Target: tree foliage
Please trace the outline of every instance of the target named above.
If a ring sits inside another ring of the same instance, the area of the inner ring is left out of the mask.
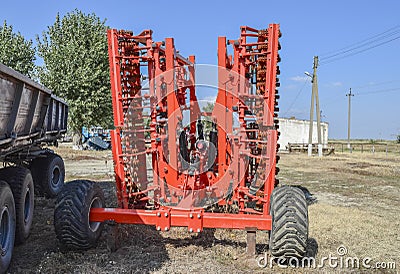
[[[67,14],[61,19],[58,13],[54,24],[42,33],[42,37],[37,36],[38,48],[38,54],[44,61],[44,65],[37,70],[40,82],[53,91],[59,96],[66,99],[69,104],[69,125],[75,133],[80,133],[83,126],[101,126],[107,128],[112,125],[112,113],[109,77],[108,53],[105,21],[101,21],[95,14],[85,14],[77,10]]]
[[[216,103],[208,102],[207,102],[205,106],[202,107],[203,111],[208,112],[212,112],[214,108],[215,104]]]
[[[26,40],[19,32],[15,33],[12,26],[7,25],[5,20],[3,24],[0,28],[0,62],[7,66],[12,68],[17,71],[28,76],[32,77],[34,73],[35,69],[35,49],[32,40]]]
[[[207,133],[211,131],[212,129],[212,121],[211,117],[207,116],[203,118],[204,132]],[[208,112],[211,113],[213,111],[215,104],[216,103],[208,102],[202,108],[202,109],[204,112]]]

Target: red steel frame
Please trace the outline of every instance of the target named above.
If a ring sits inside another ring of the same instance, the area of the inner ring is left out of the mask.
[[[269,199],[276,182],[277,142],[278,136],[276,116],[278,95],[276,88],[279,84],[277,77],[279,73],[279,24],[272,24],[266,29],[260,30],[242,26],[240,39],[226,41],[226,37],[218,37],[218,93],[213,113],[202,113],[195,92],[195,57],[183,58],[176,49],[173,38],[167,38],[162,42],[153,42],[151,29],[134,36],[131,31],[108,30],[109,56],[112,98],[115,127],[111,135],[118,204],[118,208],[93,208],[90,212],[90,221],[102,221],[111,220],[120,223],[155,225],[158,230],[168,231],[171,226],[187,226],[190,232],[199,232],[206,228],[222,228],[271,230],[271,217],[269,213]],[[198,146],[200,132],[196,128],[196,120],[209,115],[217,133],[216,158],[211,168],[203,165],[205,155]],[[233,212],[211,212],[210,207],[199,203],[213,197],[217,208],[234,208]],[[183,158],[186,144],[190,143],[189,156],[200,160],[198,166],[189,163],[185,170]],[[182,131],[182,122],[185,110],[189,110],[191,122],[186,131]],[[148,171],[146,155],[151,156],[151,175]],[[227,44],[232,46],[233,56],[227,54]],[[238,125],[236,129],[233,117],[237,117]],[[182,138],[187,142],[183,147],[180,142]]]

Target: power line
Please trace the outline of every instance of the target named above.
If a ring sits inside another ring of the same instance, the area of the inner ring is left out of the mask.
[[[371,83],[358,86],[352,87],[355,89],[363,89],[377,86],[386,85],[386,84],[400,82],[399,80],[390,80],[392,81],[388,81],[376,83]]]
[[[303,86],[301,87],[294,99],[287,110],[283,115],[284,116],[289,112],[297,100],[304,88],[308,81],[308,79],[305,79]]]
[[[382,93],[396,91],[400,90],[400,87],[396,87],[398,88],[394,88],[379,90],[372,91],[360,93],[355,94],[358,96],[365,95],[373,94]]]
[[[335,51],[326,54],[322,54],[321,57],[323,59],[329,59],[334,57],[354,50],[368,45],[381,40],[395,35],[399,33],[400,33],[400,25],[393,27],[386,31],[355,43]]]
[[[381,93],[391,92],[395,91],[400,90],[400,87],[396,88],[392,88],[379,90],[370,91],[366,92],[362,92],[352,93],[357,96],[364,95],[378,94]],[[342,94],[338,93],[336,93],[332,96],[328,96],[330,97],[324,98],[325,103],[326,102],[330,102],[333,99],[338,97]],[[362,89],[363,85],[361,88],[357,87],[351,89]],[[389,81],[392,82],[398,82],[396,81]],[[388,81],[387,83],[389,83]]]
[[[321,64],[322,65],[337,61],[366,51],[388,43],[398,39],[400,39],[400,25],[397,25],[383,32],[368,38],[352,44],[348,46],[335,51],[322,55],[322,59]]]
[[[346,53],[350,53],[360,48],[362,48],[365,46],[367,46],[374,43],[375,42],[381,41],[385,38],[388,38],[395,35],[396,33],[396,35],[400,33],[400,30],[399,30],[394,33],[390,35],[388,35],[384,37],[380,37],[370,42],[366,43],[364,43],[356,47],[354,47],[350,49],[340,52],[339,52],[328,57],[323,58],[323,60],[328,60],[333,58],[334,57],[342,55]],[[398,39],[398,37],[391,40],[389,40],[389,42],[394,40],[397,39]]]
[[[400,36],[398,36],[396,37],[378,44],[372,46],[355,52],[353,52],[349,54],[336,58],[323,62],[319,65],[325,65],[336,61],[339,60],[355,55],[366,51],[370,49],[375,48],[379,46],[383,45],[398,39],[400,38]]]
[[[330,51],[326,53],[321,54],[320,56],[323,57],[329,55],[335,54],[336,53],[347,49],[357,45],[364,42],[368,41],[380,36],[389,32],[400,27],[400,25],[397,25],[381,33],[374,35],[370,37],[344,47],[337,50]]]

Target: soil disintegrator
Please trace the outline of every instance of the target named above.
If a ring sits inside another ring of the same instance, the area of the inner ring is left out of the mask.
[[[109,58],[115,130],[111,131],[111,136],[118,203],[118,208],[105,208],[104,194],[95,182],[78,180],[68,183],[58,196],[55,211],[55,230],[60,243],[68,248],[87,249],[95,245],[105,222],[109,220],[119,224],[139,224],[154,225],[158,231],[169,231],[172,226],[187,227],[190,232],[201,232],[205,228],[225,228],[246,230],[248,234],[247,253],[255,254],[255,236],[257,230],[270,231],[270,249],[273,256],[287,258],[305,256],[308,233],[308,210],[304,194],[300,189],[287,186],[278,186],[277,173],[278,128],[277,113],[279,63],[280,35],[279,24],[270,24],[268,28],[259,30],[245,26],[240,28],[240,37],[236,40],[228,40],[224,37],[218,37],[218,93],[212,112],[201,112],[196,93],[195,70],[195,56],[186,58],[180,55],[175,47],[173,37],[159,42],[153,41],[151,29],[136,35],[129,31],[110,29],[108,33]],[[229,46],[233,55],[226,53]]]

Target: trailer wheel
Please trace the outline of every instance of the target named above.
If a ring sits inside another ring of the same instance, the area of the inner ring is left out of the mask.
[[[19,166],[15,167],[10,167],[0,170],[0,179],[6,181],[9,185],[12,191],[14,197],[16,214],[16,222],[15,243],[20,244],[24,243],[30,234],[30,230],[32,225],[34,208],[34,185],[31,173],[29,169]]]
[[[49,198],[55,198],[64,185],[65,173],[64,161],[59,155],[51,153],[47,153],[45,157],[41,158],[41,157],[34,159],[31,165],[31,170],[32,174],[38,193],[44,195]]]
[[[4,181],[0,181],[0,253],[0,273],[6,272],[10,263],[14,247],[15,233],[16,220],[15,219],[15,208],[13,195],[11,190],[8,184]]]
[[[300,258],[304,257],[306,250],[306,245],[308,237],[308,210],[305,197],[302,191],[298,188],[286,186],[274,188],[271,197],[270,206],[270,210],[272,218],[272,226],[269,245],[272,256],[276,258],[280,258],[289,262],[291,258]]]
[[[96,183],[85,180],[76,180],[66,184],[58,195],[55,207],[54,219],[55,231],[58,239],[64,247],[75,249],[88,249],[94,246],[101,234],[103,227],[103,223],[99,222],[90,222],[89,218],[90,208],[101,208],[105,206],[103,190]]]

